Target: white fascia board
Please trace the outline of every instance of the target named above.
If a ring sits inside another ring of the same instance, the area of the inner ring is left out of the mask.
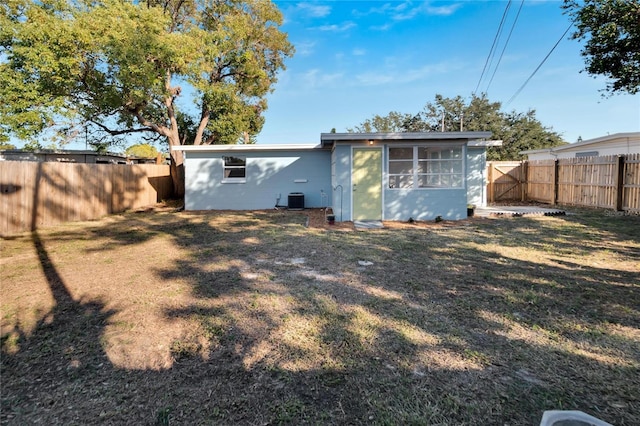
[[[319,150],[323,148],[318,144],[281,144],[267,145],[251,144],[249,145],[183,145],[171,147],[176,151],[193,152],[218,152],[241,151],[247,152],[254,151],[290,151],[313,150]]]
[[[467,142],[467,146],[472,147],[491,147],[502,146],[503,142],[502,140],[470,140]]]

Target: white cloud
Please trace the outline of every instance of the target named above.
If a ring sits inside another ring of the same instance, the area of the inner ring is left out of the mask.
[[[331,12],[331,6],[327,5],[320,5],[308,3],[297,3],[297,9],[304,12],[309,16],[318,18],[328,16]]]
[[[375,14],[387,16],[391,21],[402,21],[412,19],[419,15],[424,14],[428,15],[449,16],[456,12],[463,4],[457,3],[448,5],[434,6],[429,1],[425,1],[416,3],[410,0],[407,0],[399,4],[385,3],[383,5],[371,8],[367,11],[363,12],[356,10],[352,11],[355,16],[365,16]],[[381,27],[373,29],[388,29],[388,24]]]
[[[356,25],[353,21],[348,21],[341,24],[332,24],[324,25],[317,27],[314,28],[321,31],[332,32],[344,32],[349,30],[350,29],[355,27]]]
[[[427,6],[426,9],[427,14],[432,15],[449,16],[456,12],[463,5],[460,3],[451,5],[434,7],[432,6]]]
[[[308,71],[301,75],[301,78],[305,88],[309,89],[314,88],[322,87],[330,85],[341,79],[343,75],[342,73],[324,74],[321,70],[316,68]]]
[[[378,26],[372,26],[368,28],[375,31],[386,31],[392,28],[391,24],[387,23],[386,24]]]
[[[355,56],[363,56],[367,53],[365,49],[357,48],[356,48],[352,50],[352,55]]]
[[[360,84],[366,86],[372,86],[390,84],[404,84],[424,80],[437,74],[445,74],[461,68],[461,64],[439,63],[437,64],[431,64],[416,68],[399,70],[395,69],[380,70],[379,72],[373,71],[356,75],[356,81]]]
[[[316,42],[310,41],[312,42],[301,42],[295,43],[296,55],[303,56],[309,56],[313,54],[315,50]]]

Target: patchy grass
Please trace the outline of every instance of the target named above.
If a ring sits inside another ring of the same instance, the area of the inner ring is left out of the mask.
[[[151,212],[112,216],[101,221],[70,224],[6,239],[2,243],[2,387],[0,421],[5,424],[307,424],[537,424],[546,409],[579,409],[617,425],[635,425],[640,415],[640,218],[581,210],[567,217],[508,218],[394,226],[390,229],[356,232],[346,224],[306,228],[307,216],[291,212],[199,213]]]

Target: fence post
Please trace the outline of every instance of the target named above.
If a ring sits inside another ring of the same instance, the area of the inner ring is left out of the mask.
[[[523,202],[527,201],[527,197],[528,167],[528,161],[522,159],[520,169],[520,181],[521,197],[521,201]]]
[[[488,175],[488,183],[489,181],[488,190],[489,202],[492,203],[494,202],[494,190],[493,169],[493,162],[489,162]]]
[[[559,161],[560,160],[556,159],[554,161],[553,174],[552,197],[551,201],[551,205],[556,205],[557,203],[558,194],[559,178]]]
[[[616,172],[615,176],[616,182],[615,181],[616,195],[616,211],[622,211],[623,209],[624,181],[625,175],[624,171],[625,167],[625,155],[619,155],[616,164]]]

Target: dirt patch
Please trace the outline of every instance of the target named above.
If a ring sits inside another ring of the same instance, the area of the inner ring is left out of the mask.
[[[481,218],[470,218],[465,220],[453,221],[444,220],[436,222],[435,220],[431,221],[418,221],[414,220],[408,221],[383,221],[384,228],[389,229],[414,229],[419,228],[442,229],[466,226],[474,222],[481,221]],[[301,213],[309,218],[309,227],[321,229],[347,231],[355,229],[352,221],[336,222],[330,225],[326,219],[326,215],[324,209],[306,209]]]
[[[2,240],[2,386],[0,420],[3,424],[480,424],[538,424],[545,409],[579,409],[616,425],[632,425],[640,415],[640,269],[640,216],[609,216],[597,211],[580,210],[572,216],[466,220],[457,222],[386,223],[384,229],[355,233],[352,223],[326,224],[323,211],[182,212],[177,205],[112,216],[100,221],[67,224]]]

